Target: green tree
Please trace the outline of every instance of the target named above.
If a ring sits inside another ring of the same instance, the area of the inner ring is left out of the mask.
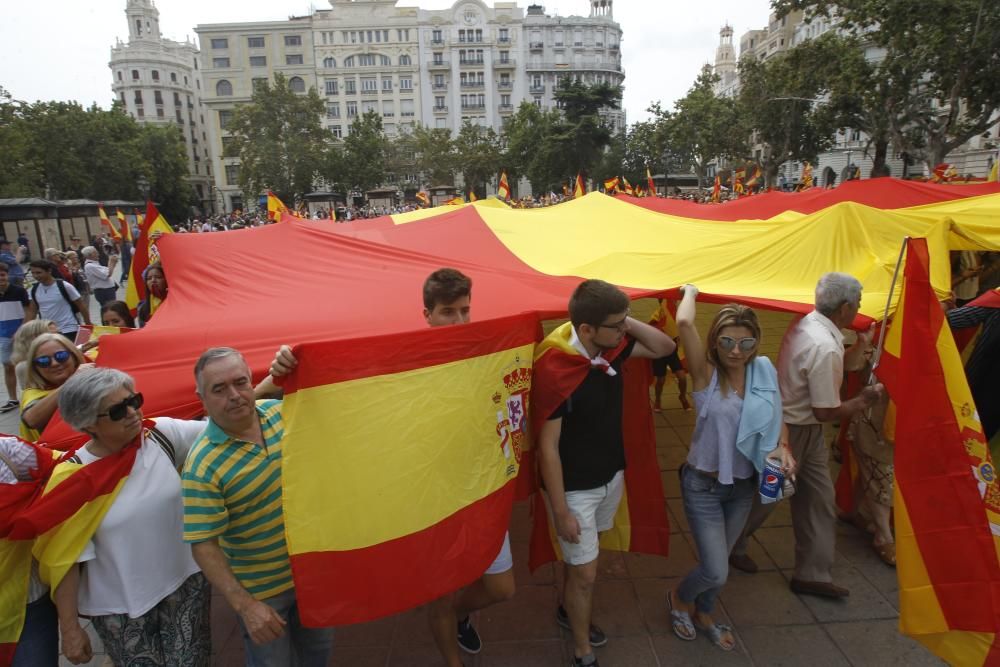
[[[546,140],[550,157],[561,163],[562,173],[568,175],[582,173],[586,179],[601,160],[604,150],[611,144],[612,130],[600,115],[601,109],[619,109],[622,95],[621,87],[602,83],[589,85],[569,77],[564,77],[552,95],[562,113],[559,121],[550,124]]]
[[[432,186],[441,185],[449,185],[453,184],[456,167],[454,145],[450,130],[443,128],[431,128],[417,124],[412,133],[415,162],[416,169],[421,173],[426,185]]]
[[[198,203],[194,191],[187,180],[188,170],[188,163],[185,144],[180,128],[174,125],[160,126],[145,125],[141,128],[138,139],[139,149],[145,160],[145,177],[148,181],[150,198],[159,203],[159,209],[168,220],[183,220],[190,215],[192,205]]]
[[[466,120],[454,142],[456,160],[462,175],[466,190],[473,190],[480,198],[485,197],[488,182],[499,177],[503,156],[500,137],[491,127],[487,128],[474,125]]]
[[[9,92],[0,87],[0,144],[3,148],[3,160],[0,160],[0,197],[4,198],[37,196],[44,192],[44,183],[43,170],[37,155],[32,150],[32,138],[31,129],[24,116],[24,111],[27,106],[24,102],[14,100]]]
[[[320,116],[325,110],[325,104],[313,87],[305,94],[294,93],[289,87],[287,79],[280,73],[275,73],[273,82],[265,82],[255,88],[251,102],[237,108],[228,127],[232,140],[232,148],[240,157],[239,184],[248,201],[254,201],[259,194],[270,189],[289,205],[299,196],[312,190],[314,180],[327,166],[327,154],[332,136],[321,126]]]
[[[559,145],[549,139],[563,120],[558,110],[543,110],[528,101],[523,101],[506,126],[504,132],[504,137],[507,147],[504,163],[511,185],[523,176],[528,179],[534,192],[538,193],[553,190],[560,190],[559,183],[565,183],[567,178],[566,166],[559,153]]]
[[[365,191],[381,185],[385,178],[385,164],[387,140],[383,133],[382,118],[377,112],[370,110],[356,117],[350,127],[350,134],[344,139],[344,158],[348,166],[348,177],[353,185]]]
[[[800,8],[815,15],[836,15],[840,26],[860,41],[883,50],[884,56],[874,69],[872,80],[885,110],[890,133],[898,149],[925,161],[930,166],[943,162],[948,154],[977,135],[985,133],[1000,121],[994,114],[1000,103],[1000,4],[994,0],[924,0],[917,5],[908,0],[771,0],[779,16]]]

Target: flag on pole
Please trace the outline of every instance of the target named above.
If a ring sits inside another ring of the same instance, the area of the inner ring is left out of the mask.
[[[807,160],[804,164],[802,175],[802,189],[808,189],[813,187],[813,167]]]
[[[583,196],[586,194],[586,190],[582,174],[578,173],[576,177],[574,189],[573,194],[574,198]]]
[[[625,471],[625,486],[612,529],[601,533],[600,544],[602,549],[637,552],[668,556],[670,533],[655,446],[655,435],[649,399],[650,365],[647,359],[637,358],[626,361],[622,372],[624,383],[622,429],[627,465]],[[531,415],[531,430],[536,435],[546,420],[576,389],[592,369],[590,360],[578,352],[570,342],[572,324],[567,322],[556,329],[537,346],[534,357]],[[533,570],[546,563],[560,558],[560,548],[540,489],[536,489],[531,498],[533,523],[528,567]],[[614,361],[627,344],[624,339],[618,348],[602,355],[610,362]],[[530,466],[527,460],[521,463],[524,469]]]
[[[470,203],[478,201],[478,198],[475,193],[473,189],[470,188],[468,192],[468,200]]]
[[[617,192],[619,188],[619,177],[614,177],[604,181],[604,188],[607,194],[613,194]]]
[[[125,214],[120,209],[116,208],[116,215],[121,233],[120,235],[123,240],[130,242],[132,241],[132,233]]]
[[[502,171],[500,176],[497,194],[498,199],[505,201],[509,201],[511,196],[510,189],[506,172]]]
[[[1000,659],[1000,487],[954,341],[929,279],[929,259],[926,239],[908,240],[903,287],[896,314],[888,332],[878,372],[896,408],[894,506],[901,631],[919,641],[947,663],[965,665],[997,664]]]
[[[646,172],[647,184],[648,192],[650,196],[655,196],[656,192],[655,184],[648,165],[646,167]]]
[[[173,229],[158,211],[152,201],[148,201],[146,215],[133,251],[126,291],[126,302],[130,310],[134,313],[139,303],[147,298],[143,274],[149,265],[158,261],[158,253],[155,246],[156,242],[152,235],[158,232],[162,235],[173,233]]]
[[[752,189],[756,187],[759,183],[762,173],[762,171],[759,165],[754,165],[753,169],[749,178],[746,183],[747,189]]]
[[[112,223],[109,219],[102,204],[98,204],[98,211],[100,220],[104,228],[113,240],[118,241],[121,239],[121,234],[117,231]]]
[[[711,197],[711,201],[715,202],[719,202],[721,199],[721,179],[719,175],[716,175],[715,178]]]
[[[1000,159],[995,159],[988,176],[987,179],[988,182],[996,182],[1000,181]]]
[[[628,180],[627,177],[622,176],[622,186],[625,193],[632,196],[635,196],[635,191],[633,187]]]
[[[291,213],[285,205],[274,193],[268,190],[267,195],[267,218],[273,222],[280,222],[283,213]]]
[[[282,469],[285,528],[300,613],[306,626],[321,626],[365,622],[424,604],[479,579],[499,552],[509,523],[522,449],[527,443],[527,401],[532,379],[532,354],[539,325],[534,315],[520,315],[455,327],[442,327],[380,337],[377,353],[358,357],[343,341],[302,344],[294,350],[299,366],[284,384]],[[402,408],[386,412],[382,398],[389,386]],[[366,433],[362,448],[353,434],[359,433]],[[430,406],[424,399],[437,396]]]
[[[430,201],[429,197],[426,192],[422,191],[418,191],[416,194],[416,198],[419,203],[425,207],[430,205]]]

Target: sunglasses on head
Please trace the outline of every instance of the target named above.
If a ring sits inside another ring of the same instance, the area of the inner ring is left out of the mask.
[[[40,368],[48,368],[54,364],[52,363],[60,364],[65,363],[72,356],[70,352],[66,350],[60,350],[51,355],[45,355],[37,357],[33,360],[34,365]]]
[[[112,421],[119,421],[123,419],[127,416],[129,407],[138,411],[142,406],[144,401],[142,393],[136,393],[109,407],[108,411],[103,413],[98,413],[97,417],[107,416]]]
[[[720,336],[718,339],[718,346],[724,351],[728,352],[738,345],[740,351],[745,353],[753,350],[758,340],[752,337],[746,337],[738,340],[728,336]]]

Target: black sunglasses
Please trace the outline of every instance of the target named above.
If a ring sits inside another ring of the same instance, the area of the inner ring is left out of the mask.
[[[142,393],[136,393],[111,406],[107,412],[97,414],[97,417],[107,416],[112,421],[119,421],[125,418],[128,413],[128,407],[137,410],[142,407],[144,400]]]
[[[52,363],[60,364],[64,363],[72,356],[70,352],[66,350],[60,350],[51,355],[45,355],[37,357],[33,360],[34,365],[40,368],[48,368],[54,364]]]

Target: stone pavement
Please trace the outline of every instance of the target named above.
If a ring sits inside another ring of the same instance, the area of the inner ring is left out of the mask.
[[[668,381],[664,394],[665,412],[655,415],[658,456],[673,533],[669,558],[617,553],[602,553],[594,603],[594,619],[611,638],[607,646],[596,651],[603,667],[647,667],[673,665],[927,665],[943,664],[922,647],[898,633],[898,591],[895,571],[879,561],[866,540],[853,527],[839,524],[835,580],[852,591],[846,601],[830,601],[793,594],[788,587],[794,552],[788,504],[781,504],[753,539],[750,552],[762,570],[753,576],[734,571],[721,596],[716,618],[733,626],[739,644],[736,651],[726,654],[701,637],[691,643],[679,640],[670,630],[664,596],[694,564],[696,555],[682,508],[677,470],[686,457],[694,415],[679,408],[676,385]],[[558,597],[555,566],[549,564],[533,574],[527,571],[529,522],[526,503],[515,505],[511,533],[518,589],[514,599],[476,614],[473,619],[485,643],[481,655],[466,658],[466,667],[551,667],[568,665],[573,651],[568,632],[556,625],[554,614]],[[428,631],[425,613],[418,609],[374,622],[338,629],[331,664],[338,667],[436,667],[441,664]],[[245,664],[237,618],[217,594],[212,608],[213,665],[232,666]],[[789,316],[761,312],[764,335],[763,352],[774,359]],[[0,432],[17,432],[17,412],[0,416]],[[95,657],[91,667],[111,664],[91,630]],[[714,313],[714,307],[704,306],[698,320],[703,326]]]

